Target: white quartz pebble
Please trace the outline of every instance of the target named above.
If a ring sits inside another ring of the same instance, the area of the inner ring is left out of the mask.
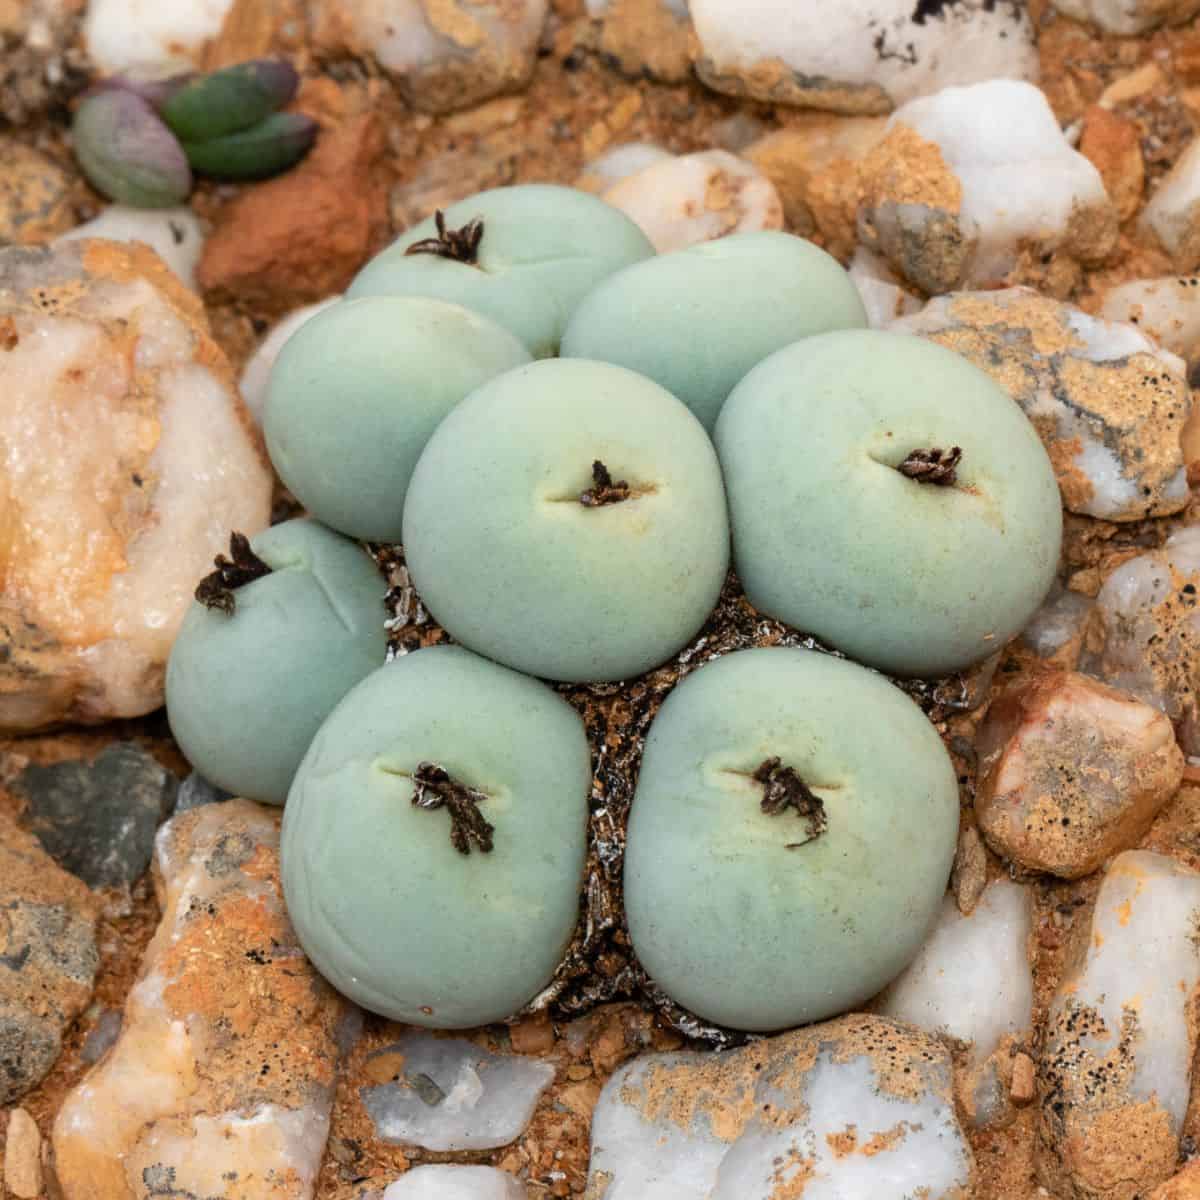
[[[501,93],[525,86],[532,71],[550,0],[374,0],[313,0],[309,7],[313,47],[323,53],[349,52],[374,59],[392,78],[409,102],[424,111],[445,112],[469,108]]]
[[[1170,536],[1162,549],[1142,554],[1122,564],[1106,579],[1096,599],[1093,633],[1081,658],[1080,669],[1130,693],[1162,710],[1176,723],[1182,747],[1188,755],[1200,755],[1200,727],[1196,690],[1200,669],[1200,526],[1189,526]]]
[[[972,1154],[958,1123],[950,1093],[951,1074],[949,1052],[932,1038],[879,1017],[859,1015],[832,1021],[722,1054],[689,1053],[645,1055],[622,1068],[606,1084],[594,1113],[588,1200],[776,1200],[787,1195],[812,1200],[869,1197],[873,1200],[947,1200],[971,1194]]]
[[[587,164],[575,185],[584,190],[601,193],[625,179],[653,165],[673,159],[674,155],[656,144],[645,142],[630,142],[611,147]]]
[[[1096,253],[1110,248],[1107,227],[1116,232],[1115,214],[1097,169],[1066,140],[1042,91],[1030,84],[1006,79],[996,79],[966,87],[952,87],[902,106],[892,117],[891,128],[902,124],[937,146],[962,189],[959,223],[975,244],[960,286],[995,282],[1014,266],[1022,243],[1069,249],[1086,258],[1097,241]],[[1098,234],[1096,222],[1107,224],[1103,239]]]
[[[393,1183],[383,1192],[382,1200],[525,1200],[527,1193],[523,1185],[512,1175],[494,1168],[483,1166],[428,1165],[414,1168]]]
[[[1092,22],[1107,32],[1122,35],[1142,34],[1165,23],[1175,24],[1183,22],[1200,12],[1200,0],[1108,0],[1053,0],[1054,6],[1060,13],[1078,20]]]
[[[1086,1196],[1146,1195],[1175,1170],[1181,1129],[1189,1098],[1191,1067],[1196,1039],[1190,1011],[1200,979],[1196,918],[1200,903],[1200,877],[1162,854],[1132,850],[1117,857],[1107,871],[1095,903],[1084,958],[1062,981],[1052,1004],[1041,1063],[1043,1179],[1057,1185],[1055,1194]],[[1110,1190],[1109,1170],[1115,1142],[1123,1134],[1137,1138],[1120,1159],[1126,1191]]]
[[[1112,288],[1105,295],[1100,315],[1109,321],[1130,323],[1168,350],[1188,360],[1194,359],[1200,349],[1200,278],[1193,276],[1172,276],[1131,281]]]
[[[164,75],[191,69],[205,43],[217,36],[234,0],[89,0],[83,28],[86,48],[91,61],[101,74],[132,72],[150,75]]]
[[[195,270],[203,248],[205,233],[199,218],[187,206],[164,209],[142,209],[114,204],[106,207],[98,216],[60,236],[57,242],[90,238],[102,238],[124,242],[138,241],[150,246],[189,289],[196,290]]]
[[[661,254],[733,233],[782,229],[784,207],[772,182],[750,163],[722,150],[710,150],[654,162],[602,191],[602,198],[635,221]]]
[[[1156,238],[1171,256],[1176,269],[1188,271],[1200,265],[1200,139],[1194,139],[1185,149],[1166,176],[1162,179],[1143,210],[1140,220],[1142,229]]]
[[[903,282],[882,257],[859,245],[847,270],[863,301],[871,328],[883,329],[899,318],[913,314],[921,309],[921,301],[903,287]]]
[[[1093,598],[1068,590],[1056,581],[1046,599],[1022,632],[1020,639],[1042,659],[1055,659],[1058,665],[1073,667],[1077,662],[1085,625],[1094,604]]]
[[[888,988],[877,1009],[883,1014],[908,1022],[930,1033],[946,1035],[970,1045],[970,1060],[977,1064],[990,1055],[1004,1038],[1027,1031],[1031,1023],[1033,988],[1027,945],[1031,927],[1031,897],[1028,889],[1006,879],[989,884],[970,916],[960,913],[952,897],[947,896],[939,918],[915,960]]]
[[[496,1148],[514,1141],[525,1129],[541,1095],[555,1075],[553,1064],[522,1056],[491,1053],[462,1038],[438,1038],[424,1032],[412,1032],[382,1053],[403,1054],[403,1066],[399,1080],[362,1089],[362,1099],[381,1139],[393,1144],[416,1145],[435,1151],[466,1151]]]
[[[270,374],[275,362],[285,343],[307,320],[339,300],[341,296],[334,296],[314,304],[302,307],[288,314],[272,327],[246,363],[239,382],[240,391],[247,408],[258,423],[262,422]]]
[[[847,113],[885,113],[894,105],[951,85],[995,78],[1036,79],[1038,63],[1032,28],[1024,4],[1011,0],[957,0],[953,3],[916,3],[912,0],[839,0],[835,3],[789,0],[691,0],[690,10],[702,51],[697,70],[706,83],[721,91]]]

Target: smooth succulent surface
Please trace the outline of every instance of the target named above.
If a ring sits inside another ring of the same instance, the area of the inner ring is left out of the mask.
[[[484,314],[512,331],[537,359],[555,354],[568,321],[577,304],[597,283],[619,269],[652,256],[653,247],[631,219],[595,196],[569,188],[538,183],[489,190],[451,205],[443,214],[446,230],[457,231],[477,220],[483,223],[474,261],[460,261],[434,253],[407,253],[413,245],[436,238],[437,230],[432,217],[413,227],[364,267],[348,289],[349,298],[371,295],[428,295],[459,303]]]
[[[285,811],[282,846],[283,882],[288,909],[306,952],[332,984],[358,1003],[391,1018],[431,1027],[471,1027],[506,1018],[521,1008],[549,980],[574,929],[585,852],[587,803],[591,774],[587,741],[580,716],[544,685],[452,645],[419,650],[378,669],[347,696],[320,729],[296,777]],[[435,764],[481,795],[476,811],[493,827],[490,852],[473,843],[464,854],[452,844],[453,817],[448,807],[418,807],[415,778],[423,764]]]
[[[664,661],[697,631],[716,601],[728,566],[728,523],[719,466],[708,436],[685,406],[656,384],[619,366],[575,359],[539,362],[508,372],[480,388],[449,414],[431,438],[412,476],[404,515],[403,538],[414,582],[431,611],[457,641],[519,670],[557,680],[612,680],[636,675]],[[607,471],[620,498],[595,504],[597,466]]]
[[[283,481],[311,512],[330,526],[360,539],[399,542],[407,487],[419,455],[439,422],[470,392],[493,377],[530,360],[527,351],[504,327],[458,305],[421,297],[369,297],[337,303],[309,319],[284,345],[271,371],[263,426],[270,456]]]
[[[166,673],[167,710],[172,732],[188,760],[213,783],[239,796],[282,805],[293,776],[320,724],[345,693],[386,659],[384,596],[387,585],[363,549],[311,520],[293,520],[273,527],[250,539],[253,550],[272,571],[232,591],[232,613],[193,602],[173,645]]]
[[[650,729],[631,813],[625,861],[625,902],[634,949],[652,978],[675,1000],[704,1019],[737,1029],[767,1031],[821,1019],[857,1006],[878,991],[912,959],[939,908],[954,854],[958,823],[958,793],[953,767],[939,737],[917,706],[885,679],[854,664],[800,649],[770,648],[731,653],[695,671],[668,697]],[[788,806],[773,815],[764,811],[765,785],[753,777],[771,760],[798,778],[820,803],[819,821]]]
[[[837,329],[866,327],[866,312],[853,282],[836,260],[808,241],[785,233],[755,232],[728,236],[635,264],[606,279],[581,302],[568,325],[561,347],[562,356],[598,359],[623,365],[650,377],[686,403],[710,432],[730,391],[750,369],[772,353],[804,337]]]
[[[820,335],[779,351],[759,365],[734,389],[717,422],[715,438],[729,496],[736,566],[747,595],[760,610],[816,635],[860,661],[899,674],[932,676],[960,669],[993,653],[1024,626],[1048,591],[1057,566],[1062,525],[1059,493],[1051,463],[1033,426],[1009,396],[983,372],[952,352],[916,337],[876,331],[844,331]],[[921,482],[898,469],[914,452],[951,451],[962,449],[953,483]]]

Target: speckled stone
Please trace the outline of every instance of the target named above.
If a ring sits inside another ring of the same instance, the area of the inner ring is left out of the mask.
[[[86,887],[54,864],[33,839],[0,813],[0,1106],[12,1103],[41,1080],[56,1062],[66,1029],[89,1002],[99,959],[95,939],[96,911]]]
[[[337,1030],[346,1006],[305,961],[284,910],[278,879],[278,814],[241,799],[188,812],[163,827],[156,842],[156,886],[164,915],[126,1001],[123,1028],[114,1045],[63,1102],[53,1129],[55,1169],[63,1200],[128,1200],[133,1196],[229,1196],[228,1181],[237,1175],[239,1200],[310,1200],[327,1135],[337,1057]]]

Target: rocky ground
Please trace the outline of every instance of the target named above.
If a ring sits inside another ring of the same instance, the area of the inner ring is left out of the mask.
[[[281,904],[275,814],[213,793],[178,754],[162,713],[120,720],[161,686],[162,637],[95,602],[87,584],[127,563],[125,542],[77,553],[58,496],[97,505],[96,529],[130,503],[114,468],[140,451],[116,440],[122,400],[105,421],[89,417],[104,380],[77,381],[79,436],[61,474],[9,472],[0,493],[22,495],[44,540],[28,546],[0,521],[1,604],[0,749],[0,1193],[22,1198],[368,1199],[408,1175],[388,1196],[507,1196],[501,1178],[413,1173],[421,1164],[487,1164],[522,1180],[528,1196],[647,1196],[652,1168],[725,1161],[719,1196],[801,1197],[814,1171],[844,1172],[841,1195],[882,1195],[870,1165],[894,1163],[907,1194],[1176,1200],[1200,1194],[1196,914],[1200,906],[1200,625],[1193,614],[1200,564],[1190,483],[1200,477],[1200,435],[1188,415],[1200,334],[1200,171],[1189,148],[1200,122],[1200,19],[1188,3],[1125,5],[1148,14],[1143,32],[1085,25],[1085,3],[1003,5],[1016,44],[993,73],[1038,78],[1051,120],[1028,91],[919,98],[963,77],[864,84],[853,55],[872,4],[845,4],[844,78],[816,86],[786,48],[753,69],[730,66],[719,3],[692,4],[696,28],[658,0],[554,0],[540,33],[521,33],[531,5],[424,5],[448,20],[467,9],[507,10],[509,26],[459,34],[470,51],[409,68],[363,6],[239,0],[170,52],[205,68],[284,52],[304,74],[296,106],[322,124],[316,148],[295,170],[255,186],[199,184],[187,212],[137,226],[179,278],[119,247],[73,259],[61,295],[0,266],[0,350],[10,311],[91,321],[117,346],[134,289],[153,287],[157,358],[141,396],[170,404],[169,371],[209,371],[222,457],[239,463],[238,503],[265,512],[270,488],[232,384],[261,404],[264,342],[281,317],[338,293],[373,251],[431,210],[482,188],[527,181],[578,182],[634,215],[661,251],[744,228],[790,228],[850,263],[878,325],[894,322],[959,350],[1001,380],[1037,425],[1057,470],[1068,522],[1059,585],[1025,634],[968,677],[916,689],[959,768],[963,822],[951,895],[924,952],[870,1012],[707,1057],[713,1039],[633,986],[620,932],[585,948],[556,1002],[511,1024],[440,1040],[350,1009],[303,960]],[[0,3],[0,248],[55,239],[104,212],[70,155],[67,100],[97,68],[121,69],[120,4]],[[628,797],[640,734],[688,658],[612,694],[575,690],[597,757],[596,802]],[[797,638],[727,593],[703,651]],[[754,1114],[763,1104],[784,1108],[816,1149],[805,1164],[770,1157],[778,1124]],[[400,585],[393,642],[399,650],[440,637]],[[165,550],[128,571],[185,593],[193,562]],[[958,5],[927,5],[897,56],[929,61],[927,42]],[[0,446],[55,446],[53,428],[0,416]],[[116,663],[87,654],[117,627],[129,652]],[[33,611],[62,645],[31,645]],[[204,514],[232,502],[220,489],[191,501]],[[218,549],[192,520],[198,563]],[[890,1140],[857,1142],[856,1125],[891,1130]],[[186,356],[170,333],[181,323],[196,335]],[[123,238],[111,211],[93,234]]]

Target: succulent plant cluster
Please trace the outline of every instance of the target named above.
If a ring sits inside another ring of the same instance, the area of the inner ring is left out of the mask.
[[[143,208],[169,207],[183,202],[191,191],[194,172],[225,180],[250,180],[268,177],[297,163],[312,146],[318,128],[306,114],[280,111],[294,97],[300,78],[285,60],[264,59],[245,62],[204,75],[188,74],[147,82],[123,76],[110,77],[93,86],[78,103],[72,129],[75,154],[87,178],[99,192],[120,203]]]
[[[850,277],[824,252],[788,234],[748,234],[658,258],[634,224],[598,199],[569,189],[530,185],[484,192],[415,228],[366,266],[343,300],[308,320],[283,347],[269,383],[264,430],[275,469],[313,516],[235,543],[199,589],[167,668],[168,715],[185,754],[220,785],[284,807],[283,878],[290,913],[309,956],[337,987],[371,1009],[417,1024],[461,1027],[509,1017],[546,985],[575,928],[592,780],[581,718],[540,679],[597,685],[632,679],[664,662],[695,636],[717,601],[732,561],[758,610],[822,637],[866,665],[918,676],[982,660],[1023,626],[1051,584],[1062,532],[1056,481],[1036,431],[1008,396],[966,360],[918,338],[871,331]],[[699,668],[664,704],[650,732],[630,822],[624,893],[634,949],[663,991],[701,1017],[743,1030],[770,1030],[843,1011],[881,989],[915,954],[943,895],[957,833],[957,782],[942,742],[912,701],[867,666],[783,648],[735,652]],[[456,645],[422,649],[381,666],[381,582],[351,538],[403,543],[414,586]]]

